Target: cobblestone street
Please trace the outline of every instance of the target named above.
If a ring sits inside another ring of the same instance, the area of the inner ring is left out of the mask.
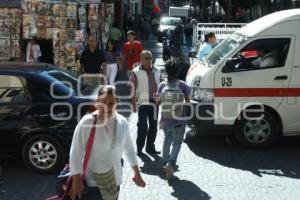
[[[146,188],[139,188],[135,186],[131,180],[132,176],[131,169],[127,166],[126,161],[123,173],[123,184],[121,187],[120,200],[169,200],[173,199],[184,200],[205,200],[209,199],[224,200],[298,200],[300,197],[300,138],[283,138],[275,148],[264,150],[245,150],[226,143],[225,138],[204,136],[194,137],[189,137],[185,138],[178,160],[179,169],[175,174],[176,178],[169,183],[161,176],[160,169],[161,159],[160,155],[155,157],[148,155],[139,159],[142,175],[146,183]],[[5,182],[0,186],[0,200],[43,200],[54,195],[55,191],[55,175],[40,175],[27,170],[23,164],[20,158],[0,158],[0,164]],[[164,66],[161,59],[161,46],[157,44],[153,40],[145,44],[146,49],[151,49],[156,59],[155,63],[160,67]],[[130,130],[135,142],[136,134],[137,114],[132,114],[128,119],[130,126]],[[163,137],[163,133],[160,129],[156,141],[158,151],[162,149]]]

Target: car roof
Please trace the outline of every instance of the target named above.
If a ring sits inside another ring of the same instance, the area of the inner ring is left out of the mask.
[[[168,19],[181,20],[179,17],[171,17],[165,16],[161,18],[164,19]]]
[[[24,72],[34,72],[39,73],[42,71],[47,71],[60,69],[51,64],[43,63],[22,62],[0,62],[0,73],[1,71],[5,71]]]
[[[239,33],[248,37],[252,37],[264,31],[272,26],[280,23],[285,21],[292,20],[299,20],[300,18],[300,9],[291,9],[282,11],[275,12],[273,13],[260,18],[252,22],[238,30],[237,29],[237,33]]]

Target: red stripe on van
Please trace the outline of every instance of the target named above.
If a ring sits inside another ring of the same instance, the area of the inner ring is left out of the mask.
[[[296,96],[300,96],[300,88],[216,88],[215,90],[214,88],[214,93],[215,97],[279,97]]]

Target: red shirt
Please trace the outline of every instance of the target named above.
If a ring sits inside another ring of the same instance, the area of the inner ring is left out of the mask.
[[[124,55],[126,60],[127,60],[127,65],[128,69],[126,70],[132,70],[135,63],[140,62],[140,55],[143,50],[142,44],[140,42],[136,41],[135,41],[131,44],[130,42],[126,42],[122,50],[122,54]]]

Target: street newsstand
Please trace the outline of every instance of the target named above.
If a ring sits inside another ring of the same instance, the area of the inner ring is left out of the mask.
[[[56,65],[70,70],[77,71],[79,63],[78,61],[80,53],[83,51],[88,33],[96,36],[99,45],[102,49],[108,39],[110,26],[113,22],[114,10],[114,3],[104,3],[98,0],[90,1],[66,1],[62,0],[58,1],[40,0],[26,0],[22,2],[23,20],[22,19],[23,29],[23,40],[36,40],[36,43],[40,46],[41,54],[39,61],[44,62],[53,63]]]
[[[114,20],[114,3],[106,3],[99,0],[80,0],[76,1],[56,0],[24,0],[18,1],[19,8],[0,8],[0,60],[9,60],[12,58],[20,58],[26,60],[31,51],[28,54],[28,43],[34,43],[33,47],[38,46],[38,54],[35,50],[32,54],[37,56],[39,62],[52,63],[63,68],[74,71],[78,71],[79,61],[79,57],[85,46],[86,39],[89,34],[95,35],[99,44],[100,48],[104,48],[109,36],[109,30]]]
[[[21,24],[22,16],[21,5],[20,1],[8,0],[2,0],[0,3],[0,61],[7,61],[11,59],[12,58],[21,58],[21,46],[20,42],[21,36]]]

